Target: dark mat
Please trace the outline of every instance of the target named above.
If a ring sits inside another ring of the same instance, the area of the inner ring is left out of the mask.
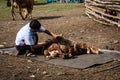
[[[16,48],[14,47],[10,48],[6,48],[0,49],[0,54],[6,54],[10,55],[17,56],[18,53],[17,52]]]
[[[97,55],[91,54],[87,54],[83,55],[75,56],[75,58],[69,59],[63,59],[59,58],[51,59],[49,60],[44,57],[45,56],[30,57],[30,59],[39,60],[37,61],[49,63],[57,65],[65,66],[75,68],[82,69],[87,68],[94,65],[99,64],[104,64],[104,63],[112,61],[114,59],[120,59],[120,52],[119,51],[109,50],[100,49],[100,50],[102,53]],[[17,52],[15,48],[8,48],[6,49],[0,49],[0,51],[2,54],[17,55]],[[2,53],[3,52],[5,53]]]

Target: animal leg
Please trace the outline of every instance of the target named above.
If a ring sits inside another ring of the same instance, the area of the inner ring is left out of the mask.
[[[28,8],[27,9],[27,13],[28,11],[27,15],[31,20],[32,18],[32,9]]]
[[[73,46],[70,46],[68,54],[68,57],[71,58],[73,56],[74,48]]]
[[[15,6],[11,6],[11,12],[13,20],[15,20],[15,18],[14,15],[15,17],[14,7]]]
[[[22,12],[23,12],[24,16],[25,20],[26,19],[28,15],[28,11],[25,7]]]
[[[22,19],[25,20],[25,19],[22,14],[22,10],[23,9],[19,8],[19,13]]]

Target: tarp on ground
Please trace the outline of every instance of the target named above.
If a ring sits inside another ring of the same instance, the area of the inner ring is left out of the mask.
[[[68,59],[64,59],[60,58],[50,59],[50,60],[45,58],[43,55],[39,55],[41,56],[38,55],[37,57],[30,57],[30,59],[33,59],[38,61],[52,64],[64,66],[69,67],[81,69],[87,68],[97,64],[103,64],[107,62],[109,62],[115,59],[120,59],[120,53],[119,51],[109,50],[101,49],[99,50],[103,53],[96,55],[92,54],[88,54],[76,56],[74,58]],[[17,52],[15,48],[7,48],[3,49],[0,49],[0,53],[3,54],[13,55],[17,55]]]

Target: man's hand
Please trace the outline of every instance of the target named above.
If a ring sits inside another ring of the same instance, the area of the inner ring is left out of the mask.
[[[55,38],[58,39],[63,37],[63,35],[61,34],[57,35],[55,35]]]

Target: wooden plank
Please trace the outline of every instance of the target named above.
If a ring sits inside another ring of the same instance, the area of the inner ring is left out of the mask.
[[[107,22],[100,21],[99,19],[96,19],[90,15],[90,14],[86,12],[86,13],[88,16],[90,18],[99,23],[106,25],[113,25],[111,24],[110,24]]]
[[[101,16],[97,14],[92,12],[92,11],[89,10],[89,12],[87,9],[86,13],[90,14],[96,17],[104,20],[111,23],[112,24],[114,24],[118,26],[119,28],[120,26],[120,24],[114,21],[108,19],[104,17],[101,17]]]
[[[85,4],[88,4],[92,6],[104,7],[111,8],[119,8],[120,10],[120,0],[118,3],[114,2],[109,2],[97,1],[99,2],[88,0],[90,1],[86,1]],[[100,2],[101,2],[101,3],[100,4]]]
[[[117,11],[117,13],[119,16],[120,12],[120,0],[112,0],[114,1],[106,0],[86,0],[85,3],[86,11],[86,15],[87,13],[88,17],[93,19],[94,20],[103,24],[108,24],[106,25],[113,24],[114,24],[118,26],[119,28],[120,26],[120,22],[119,24],[120,20],[120,17],[118,16],[114,16],[109,14],[107,14],[104,12],[102,11],[105,11],[106,7],[108,9]],[[117,19],[118,21],[117,22],[110,19],[109,18]],[[100,19],[104,20],[105,21],[100,21]],[[99,9],[101,10],[98,10]]]
[[[87,8],[91,10],[104,16],[109,17],[111,18],[120,20],[120,17],[110,15],[103,12],[95,9],[90,6],[86,5],[85,4],[86,8]]]

